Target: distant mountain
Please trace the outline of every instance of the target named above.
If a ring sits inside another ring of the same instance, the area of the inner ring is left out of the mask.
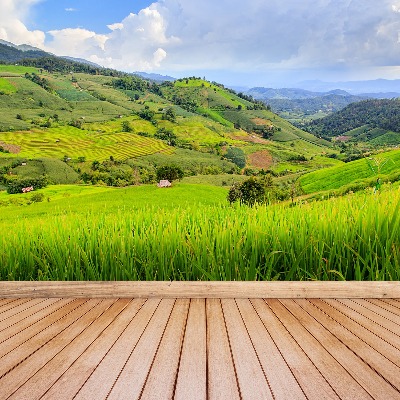
[[[6,62],[17,62],[24,59],[32,59],[44,57],[58,57],[53,54],[42,50],[38,48],[25,44],[20,45],[16,45],[10,42],[4,40],[0,40],[0,60]],[[87,60],[80,58],[76,58],[67,56],[63,56],[59,58],[62,58],[71,61],[89,65],[96,68],[103,68],[97,64]]]
[[[36,47],[31,46],[26,44],[18,45],[16,45],[10,42],[3,40],[0,39],[0,44],[2,44],[19,50],[24,52],[29,51],[38,51],[42,52],[42,50]]]
[[[387,98],[400,97],[400,79],[395,80],[379,79],[374,80],[356,81],[332,82],[325,82],[317,80],[299,82],[296,86],[302,89],[318,92],[325,92],[336,89],[344,90],[353,95],[361,95],[367,93],[379,94],[379,98]]]
[[[64,56],[60,57],[71,61],[80,63],[89,65],[96,68],[103,68],[100,65],[82,58],[77,58],[66,56]]]
[[[293,114],[302,119],[307,116],[313,115],[321,112],[325,115],[342,109],[352,103],[368,98],[363,96],[354,96],[343,90],[339,89],[332,90],[328,92],[315,92],[303,89],[293,88],[284,88],[278,89],[257,87],[249,90],[245,93],[260,101],[261,100],[269,105],[273,111],[286,117],[293,119]]]
[[[323,93],[315,92],[297,88],[279,88],[281,89],[270,88],[256,87],[248,90],[245,94],[250,95],[256,99],[265,101],[272,99],[283,99],[287,100],[300,99],[308,99],[318,97],[324,94]]]
[[[38,49],[36,50],[22,50],[17,47],[11,46],[7,44],[0,43],[0,61],[4,63],[16,63],[24,59],[34,59],[48,56],[50,54]]]
[[[170,76],[166,76],[158,74],[153,73],[139,72],[134,72],[134,74],[142,77],[143,78],[157,82],[163,82],[168,81],[172,82],[176,81],[176,78]]]

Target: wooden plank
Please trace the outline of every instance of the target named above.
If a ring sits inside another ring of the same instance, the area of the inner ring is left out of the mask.
[[[224,299],[221,301],[229,340],[240,392],[242,398],[249,399],[274,399],[266,377],[250,339],[234,299]]]
[[[306,397],[279,350],[248,299],[238,299],[236,302],[245,325],[257,354],[257,356],[268,379],[271,390],[275,400],[282,399],[305,399]]]
[[[400,316],[400,302],[395,299],[379,299],[380,301],[376,304],[379,305],[379,306],[388,310],[394,314]],[[375,299],[370,299],[373,300]]]
[[[377,314],[371,312],[357,303],[344,299],[337,300],[325,299],[326,302],[354,320],[365,328],[372,332],[376,335],[389,343],[400,351],[400,338],[399,334],[400,330],[400,326],[392,322]]]
[[[106,355],[84,384],[79,390],[74,399],[78,400],[97,399],[105,399],[109,393],[122,371],[127,361],[143,334],[145,330],[157,309],[161,300],[159,299],[149,299],[143,306]]]
[[[337,395],[321,373],[312,362],[308,356],[281,322],[269,306],[261,299],[250,300],[256,311],[271,337],[276,344],[279,350],[308,399],[312,400],[329,399],[338,399]]]
[[[32,354],[30,357],[19,364],[1,379],[2,395],[6,398],[14,393],[50,361],[83,331],[92,323],[112,304],[113,300],[109,300],[98,302],[92,300],[93,304],[97,304],[92,309],[76,322],[68,327],[62,334],[57,336],[53,339],[44,347]],[[24,397],[32,399],[30,395]],[[19,396],[13,398],[25,398]]]
[[[78,392],[110,350],[120,338],[123,333],[127,328],[143,305],[146,300],[140,299],[134,299],[127,306],[117,317],[104,331],[97,340],[94,341],[82,354],[72,366],[65,372],[42,398],[42,400],[46,399],[69,400],[73,398]],[[75,383],[72,386],[71,382]]]
[[[7,301],[4,303],[0,309],[0,316],[3,313],[13,309],[14,308],[22,304],[27,303],[33,299],[27,298],[12,298],[8,299],[2,299]]]
[[[349,351],[337,345],[337,338],[332,338],[330,334],[298,306],[291,300],[280,301],[271,299],[267,301],[272,310],[313,363],[326,380],[341,399],[366,399],[371,397],[348,372],[330,350],[336,348],[339,353],[342,350]],[[345,353],[342,357],[346,357]]]
[[[315,305],[321,310],[329,315],[333,319],[342,325],[360,339],[385,357],[398,367],[400,366],[400,350],[395,347],[392,343],[383,339],[373,332],[373,323],[367,324],[367,328],[352,319],[357,317],[357,312],[350,313],[350,316],[343,313],[328,303],[324,301],[316,299],[311,299],[310,302]],[[385,330],[381,327],[381,333]]]
[[[130,300],[124,299],[119,299],[107,307],[107,301],[104,302],[104,311],[93,320],[85,324],[85,329],[81,332],[74,336],[71,335],[72,340],[54,357],[50,360],[35,374],[20,387],[13,395],[19,398],[41,399],[44,395],[59,378],[76,360],[104,331],[109,326],[128,304]],[[80,388],[79,384],[74,380],[69,385]]]
[[[67,304],[73,301],[73,299],[59,299],[50,304],[45,308],[36,313],[29,318],[23,320],[19,323],[5,329],[1,332],[0,337],[0,344],[7,340],[16,335],[20,334],[24,336],[29,335],[29,331],[37,324],[44,319],[48,319],[49,316],[57,312],[61,308]]]
[[[303,299],[294,301],[305,310],[331,333],[338,340],[338,344],[331,349],[337,359],[341,356],[340,362],[347,370],[374,398],[381,398],[385,392],[384,398],[399,398],[400,378],[400,369],[394,364],[377,351],[351,332],[345,326],[345,319],[337,321],[332,318],[307,300]],[[343,346],[352,351],[337,351]]]
[[[38,313],[57,302],[58,302],[58,299],[33,299],[30,303],[29,301],[30,306],[23,309],[1,322],[0,327],[0,337],[2,334],[2,332],[6,331],[7,328],[10,328],[15,325],[21,326],[22,321],[27,320],[32,321],[36,313]],[[43,316],[43,312],[39,314]],[[47,311],[44,312],[47,313]]]
[[[43,302],[47,299],[41,298],[37,298],[39,299],[30,299],[26,302],[25,302],[5,311],[0,313],[0,325],[3,329],[3,324],[7,319],[11,318],[20,313],[28,309],[30,309],[39,303]]]
[[[73,323],[90,310],[100,300],[96,300],[88,302],[82,299],[77,299],[61,309],[54,315],[55,321],[48,318],[43,319],[34,332],[30,332],[25,338],[24,335],[17,335],[0,345],[0,352],[1,356],[0,363],[0,376],[3,376],[23,361],[27,359],[38,350],[43,347],[51,340],[61,333]]]
[[[0,371],[4,364],[4,357],[12,352],[19,352],[23,360],[27,355],[25,348],[31,349],[33,351],[42,346],[63,329],[61,328],[70,315],[70,314],[74,315],[75,310],[87,302],[88,300],[80,299],[70,301],[66,300],[66,304],[58,309],[27,329],[11,337],[0,344],[0,356],[2,363],[0,367]]]
[[[43,297],[50,298],[54,297],[127,298],[242,298],[400,298],[400,282],[364,282],[360,281],[346,282],[319,281],[305,282],[182,282],[175,281],[171,282],[106,282],[102,281],[94,282],[81,282],[77,281],[61,282],[48,282],[9,281],[0,283],[0,298],[19,298],[28,297],[32,298]]]
[[[131,354],[107,398],[110,400],[119,400],[124,398],[135,399],[139,398],[143,389],[146,379],[148,375],[161,340],[172,312],[175,300],[171,299],[162,299],[160,304],[141,338]]]
[[[178,372],[180,356],[184,337],[190,301],[187,299],[178,299],[175,304],[159,347],[144,388],[140,398],[148,400],[170,399],[175,398],[174,393],[175,385]],[[194,399],[191,397],[185,397],[185,399]]]
[[[220,299],[206,299],[206,305],[207,327],[207,349],[208,371],[207,379],[208,381],[208,399],[213,400],[239,400],[240,397],[236,374],[234,367],[226,328]]]
[[[6,306],[7,304],[12,302],[13,301],[17,301],[14,299],[0,299],[0,314],[1,312],[2,307]]]
[[[190,307],[187,322],[178,374],[175,394],[174,397],[175,400],[205,400],[207,397],[207,334],[206,307],[204,299],[192,299],[190,302]]]
[[[357,303],[374,313],[400,326],[400,316],[396,312],[396,307],[394,307],[390,309],[388,309],[390,305],[385,306],[385,304],[380,304],[382,303],[376,304],[375,302],[365,301],[360,301],[362,302],[357,301]]]
[[[391,305],[397,309],[393,311],[396,315],[400,315],[400,303],[399,299],[389,298],[391,299],[385,299],[385,301],[382,300],[384,299],[381,299],[382,301],[383,302]]]

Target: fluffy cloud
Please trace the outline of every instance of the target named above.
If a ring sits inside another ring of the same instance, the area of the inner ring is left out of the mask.
[[[104,51],[104,45],[107,40],[107,36],[97,34],[94,32],[78,28],[73,29],[68,28],[60,30],[50,31],[47,33],[51,36],[51,40],[46,45],[46,50],[50,51],[56,54],[62,55],[66,55],[74,57],[90,56],[90,57],[102,55]]]
[[[203,1],[200,6],[198,0],[159,0],[136,14],[130,14],[121,21],[110,21],[108,34],[100,34],[83,29],[71,29],[55,30],[47,33],[44,46],[44,32],[29,32],[23,23],[24,11],[39,0],[0,0],[3,18],[0,15],[0,37],[11,41],[35,43],[52,52],[86,58],[106,66],[127,70],[155,70],[173,73],[207,70],[233,70],[240,74],[250,71],[260,74],[278,74],[285,70],[315,71],[319,70],[336,71],[370,69],[395,70],[400,63],[399,51],[400,33],[400,1],[392,0],[270,0],[233,0]]]
[[[45,38],[44,32],[36,30],[30,32],[24,23],[25,18],[29,15],[29,11],[32,6],[41,0],[0,0],[0,39],[12,42],[18,44],[28,44],[39,47],[43,47]]]

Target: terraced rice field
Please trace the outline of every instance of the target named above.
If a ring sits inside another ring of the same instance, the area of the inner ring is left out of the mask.
[[[16,155],[29,158],[47,157],[52,158],[61,158],[65,155],[72,158],[84,157],[88,160],[96,160],[101,161],[107,159],[112,156],[116,159],[125,160],[123,159],[162,152],[168,154],[172,152],[172,149],[161,141],[152,138],[144,137],[131,133],[92,133],[69,126],[47,129],[35,129],[29,132],[8,132],[0,133],[0,141],[9,144],[20,146],[20,152]]]

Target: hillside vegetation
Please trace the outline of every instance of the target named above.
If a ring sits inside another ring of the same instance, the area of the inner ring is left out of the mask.
[[[219,84],[196,77],[159,83],[136,76],[46,55],[40,58],[22,59],[15,65],[0,65],[0,249],[0,280],[367,280],[400,280],[399,225],[399,183],[383,184],[376,195],[370,190],[351,193],[372,185],[379,177],[382,182],[399,180],[400,151],[380,154],[369,152],[368,158],[345,164],[349,157],[333,143],[294,126],[274,113],[263,103],[245,94],[232,91]],[[349,195],[324,201],[312,202],[332,193]],[[173,182],[170,188],[160,188],[155,184],[162,180]],[[373,126],[377,139],[383,127]]]
[[[325,117],[333,113],[342,109],[352,103],[361,101],[369,97],[365,95],[361,96],[354,96],[342,90],[334,90],[327,92],[315,92],[299,89],[283,89],[261,88],[255,87],[245,93],[251,95],[256,99],[261,100],[270,106],[272,110],[289,121],[301,127],[306,123],[312,120]]]
[[[344,164],[312,172],[301,177],[300,182],[302,188],[305,193],[312,193],[343,188],[339,193],[340,194],[367,188],[375,185],[378,178],[383,182],[387,181],[392,182],[400,179],[400,150],[396,150],[365,158]]]
[[[395,145],[400,144],[400,99],[384,99],[380,100],[367,100],[351,104],[340,111],[324,118],[316,120],[303,124],[302,128],[316,135],[327,138],[341,136],[345,136],[352,140],[371,142],[378,145]]]
[[[158,83],[135,76],[53,57],[20,60],[20,65],[1,65],[0,71],[0,157],[28,160],[47,158],[63,160],[78,173],[80,182],[115,184],[149,183],[156,181],[156,168],[168,164],[184,165],[184,155],[179,149],[194,151],[192,160],[208,159],[195,166],[184,166],[184,175],[237,173],[245,167],[254,174],[266,169],[276,174],[289,174],[337,164],[339,161],[326,157],[327,153],[332,153],[331,143],[295,127],[269,110],[264,104],[240,93],[236,93],[215,82],[210,82],[195,77],[169,82]],[[158,155],[152,163],[142,162],[140,157]],[[103,163],[100,169],[91,163]],[[3,186],[12,178],[3,178]],[[220,163],[221,158],[226,160],[224,164]]]

